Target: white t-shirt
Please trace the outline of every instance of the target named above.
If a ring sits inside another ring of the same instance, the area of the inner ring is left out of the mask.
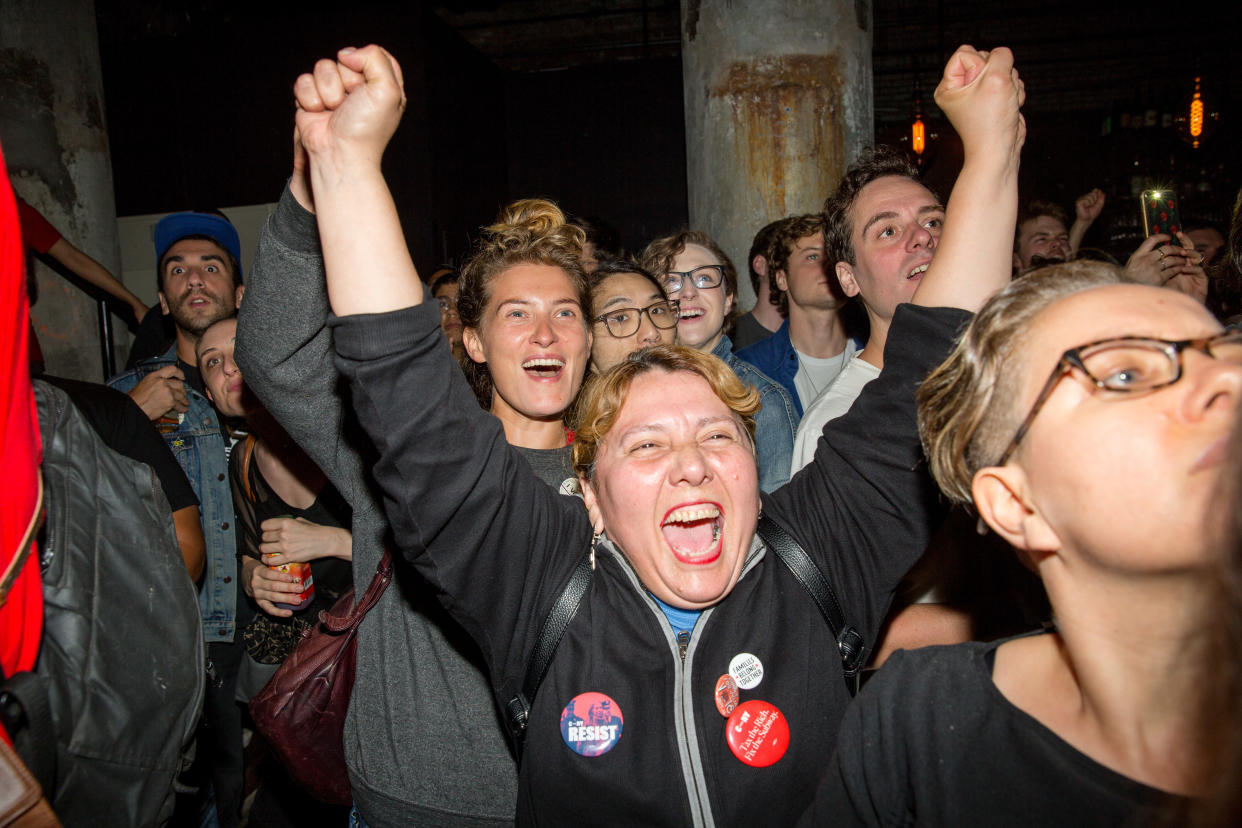
[[[794,446],[791,476],[812,460],[822,430],[828,422],[846,413],[860,394],[865,385],[879,376],[880,369],[855,354],[826,389],[806,407],[799,425]]]
[[[798,360],[799,367],[794,379],[794,386],[804,410],[809,407],[810,403],[830,386],[845,366],[858,352],[858,348],[853,339],[847,339],[845,348],[841,353],[827,358],[817,358],[808,356],[795,348]]]

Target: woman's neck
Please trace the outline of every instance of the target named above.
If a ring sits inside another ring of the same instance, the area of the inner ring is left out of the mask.
[[[532,449],[553,449],[565,446],[567,442],[566,430],[560,417],[545,419],[535,419],[528,417],[501,403],[493,402],[491,413],[500,420],[505,433],[506,441],[511,445]]]
[[[997,655],[996,683],[1006,696],[1089,757],[1131,778],[1174,793],[1192,794],[1204,784],[1199,765],[1203,747],[1197,743],[1200,688],[1207,670],[1208,637],[1204,633],[1210,622],[1204,596],[1211,593],[1202,573],[1140,577],[1082,571],[1066,572],[1064,566],[1054,561],[1052,573],[1041,570],[1057,619],[1057,634],[1027,648],[1030,661],[1023,665]]]

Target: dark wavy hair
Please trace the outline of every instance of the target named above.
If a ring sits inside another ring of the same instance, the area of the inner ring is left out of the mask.
[[[891,176],[904,177],[921,184],[917,169],[908,161],[904,154],[890,147],[880,145],[867,150],[847,169],[834,193],[825,200],[823,208],[823,220],[825,239],[826,266],[830,268],[841,261],[856,265],[856,255],[852,242],[853,221],[850,212],[861,191],[869,184],[878,179]]]

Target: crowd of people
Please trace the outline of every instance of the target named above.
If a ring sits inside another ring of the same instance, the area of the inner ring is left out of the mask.
[[[862,150],[817,212],[778,218],[758,230],[746,263],[757,304],[740,315],[738,269],[708,232],[679,229],[626,256],[596,220],[574,218],[546,199],[516,200],[486,226],[464,264],[419,274],[379,163],[406,107],[400,67],[382,47],[346,48],[297,79],[292,171],[244,279],[237,231],[218,213],[172,213],[155,227],[159,312],[172,331],[104,389],[48,378],[35,381],[46,465],[68,438],[42,387],[60,388],[86,418],[72,440],[99,439],[127,458],[110,466],[84,451],[72,471],[100,491],[92,504],[71,501],[49,468],[47,509],[89,526],[95,509],[150,539],[150,569],[195,590],[190,632],[127,633],[134,663],[92,666],[97,697],[128,679],[153,683],[102,712],[73,691],[81,675],[46,675],[26,645],[3,650],[5,678],[31,671],[50,687],[52,725],[3,711],[4,730],[64,823],[251,826],[754,825],[1232,825],[1242,816],[1235,776],[1242,767],[1242,430],[1233,428],[1242,394],[1242,334],[1231,327],[1226,275],[1242,263],[1242,201],[1228,239],[1212,227],[1151,234],[1123,264],[1081,246],[1106,197],[1096,189],[1077,199],[1074,220],[1055,203],[1018,203],[1025,89],[1008,50],[960,47],[947,62],[935,100],[963,141],[964,165],[947,199],[929,190],[903,154],[881,146]],[[353,686],[342,744],[351,802],[325,802],[262,747],[246,709],[342,595],[362,595],[391,557],[394,581],[358,625]],[[43,646],[92,653],[83,628],[65,623],[65,592],[93,593],[59,563],[67,535],[43,535],[36,556],[46,607],[25,594],[24,618],[47,612]],[[192,715],[154,728],[166,742],[157,761],[117,737],[171,707]],[[113,754],[87,756],[73,747],[75,731],[120,739]],[[170,649],[191,663],[168,683]],[[153,615],[176,591],[151,587]],[[30,744],[58,744],[50,768]],[[9,323],[25,341],[24,305]]]

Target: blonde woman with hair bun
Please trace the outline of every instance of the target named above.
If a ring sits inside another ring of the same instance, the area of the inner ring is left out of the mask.
[[[462,270],[457,308],[463,327],[463,345],[467,355],[466,372],[481,406],[501,420],[509,444],[535,450],[565,449],[572,439],[562,420],[577,394],[590,360],[591,334],[588,319],[591,298],[580,258],[584,236],[580,228],[566,223],[564,214],[554,203],[541,199],[523,199],[508,205],[485,231],[473,255]]]

